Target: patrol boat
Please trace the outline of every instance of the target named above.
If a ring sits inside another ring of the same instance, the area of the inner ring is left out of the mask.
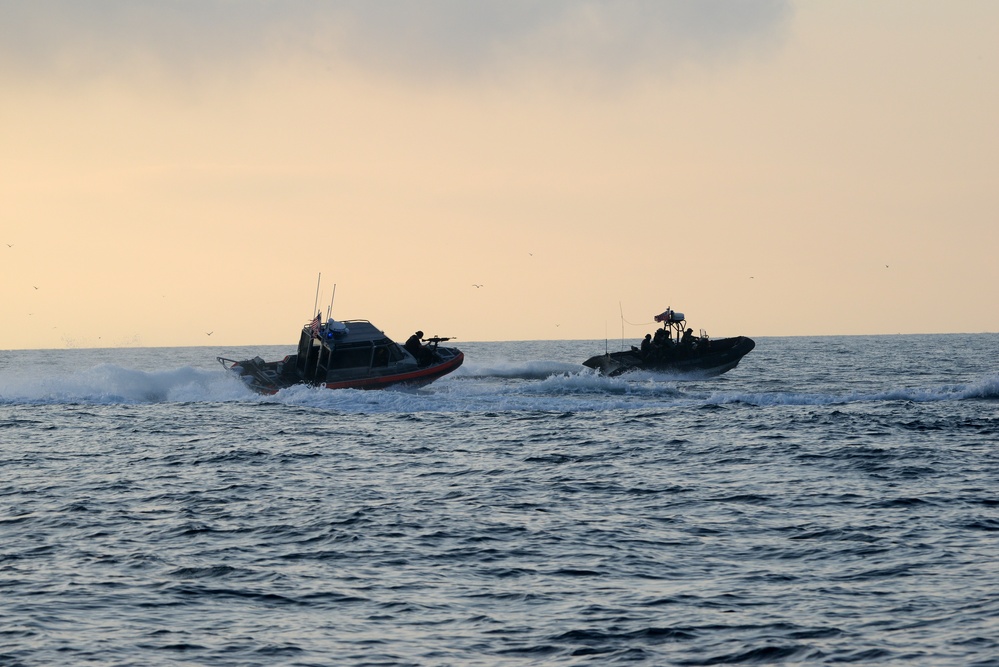
[[[413,351],[421,358],[392,340],[368,320],[337,321],[329,318],[324,324],[318,316],[303,326],[296,354],[286,356],[280,361],[265,361],[260,357],[239,361],[217,356],[224,368],[238,375],[248,387],[262,394],[275,394],[281,389],[300,384],[330,389],[352,388],[359,389],[379,389],[394,385],[424,386],[460,367],[465,356],[458,348],[440,346],[451,338],[435,337],[422,339],[422,348]]]
[[[685,314],[668,309],[655,317],[655,321],[663,324],[649,344],[643,343],[641,348],[632,345],[631,349],[594,356],[583,362],[584,366],[595,369],[607,376],[614,377],[631,371],[642,370],[675,374],[691,374],[701,377],[718,376],[737,366],[741,359],[755,348],[755,342],[750,338],[742,336],[712,340],[703,329],[696,337],[691,329],[686,327]]]

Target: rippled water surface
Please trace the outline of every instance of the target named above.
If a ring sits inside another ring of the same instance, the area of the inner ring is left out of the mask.
[[[999,665],[999,335],[797,338],[764,338],[736,370],[711,380],[645,374],[607,380],[578,365],[605,342],[468,343],[461,371],[424,389],[371,392],[293,388],[270,398],[252,395],[214,363],[214,355],[282,357],[286,348],[184,348],[0,352],[0,665],[287,665],[794,664]]]

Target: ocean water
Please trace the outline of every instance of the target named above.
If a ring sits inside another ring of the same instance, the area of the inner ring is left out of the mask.
[[[0,352],[0,665],[691,665],[746,664],[999,665],[999,334],[757,339],[757,348],[727,375],[710,379],[643,374],[608,380],[579,365],[605,342],[466,343],[464,368],[426,388],[371,392],[295,387],[268,398],[252,394],[214,362],[215,355],[282,357],[290,347],[129,349]]]

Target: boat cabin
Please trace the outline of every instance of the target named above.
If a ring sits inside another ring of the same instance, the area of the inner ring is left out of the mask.
[[[367,320],[338,321],[330,320],[321,326],[314,322],[302,329],[296,360],[296,369],[300,377],[307,383],[321,383],[326,381],[331,370],[339,378],[361,377],[370,374],[374,370],[408,362],[415,368],[416,363],[412,356]]]

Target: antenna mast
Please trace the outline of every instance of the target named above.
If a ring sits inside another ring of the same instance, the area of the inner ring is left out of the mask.
[[[317,283],[317,287],[315,301],[314,305],[313,312],[317,312],[318,308],[318,303],[320,286],[321,282],[321,271],[318,275]]]
[[[621,302],[619,300],[619,305],[621,324],[621,350],[624,350],[624,337],[625,339],[624,327],[625,321],[623,315],[623,307]]]
[[[328,308],[327,315],[327,320],[331,319],[332,310],[335,299],[336,283],[334,286],[330,304]]]

